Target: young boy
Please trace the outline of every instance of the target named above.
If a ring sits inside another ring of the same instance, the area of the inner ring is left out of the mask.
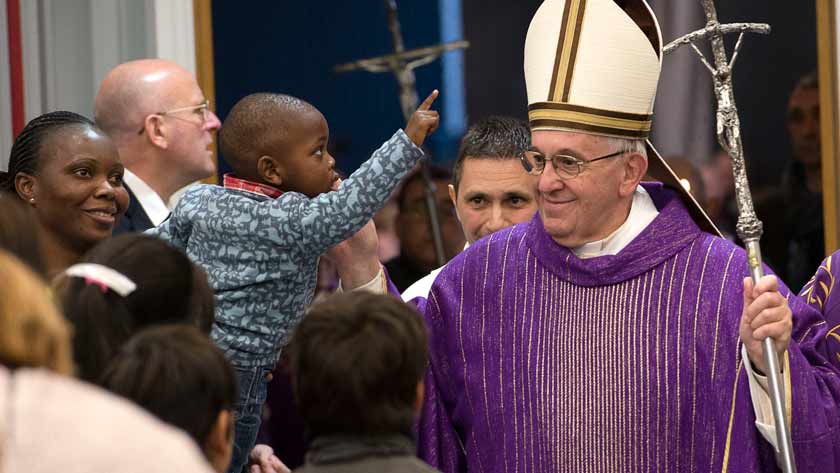
[[[161,325],[144,330],[128,341],[111,361],[103,373],[101,380],[104,388],[134,402],[165,422],[181,429],[191,436],[204,453],[208,461],[218,473],[223,473],[230,463],[233,440],[233,427],[232,410],[237,397],[237,383],[234,371],[221,352],[206,335],[188,325]]]
[[[207,272],[217,299],[216,321],[210,336],[225,353],[239,376],[241,398],[236,407],[236,437],[230,473],[239,473],[256,439],[266,395],[267,378],[290,334],[313,299],[319,256],[363,227],[384,204],[403,176],[424,156],[420,146],[438,124],[438,113],[429,109],[438,94],[434,90],[411,117],[404,132],[400,130],[342,184],[334,170],[335,162],[327,150],[329,132],[326,120],[316,108],[303,100],[280,94],[252,94],[237,103],[226,118],[220,136],[221,151],[235,172],[224,177],[224,186],[197,185],[182,197],[169,219],[152,231],[182,249]]]
[[[293,390],[302,416],[313,440],[300,473],[353,472],[432,472],[436,471],[416,458],[411,431],[423,401],[423,381],[428,355],[428,340],[423,320],[412,308],[393,296],[379,295],[362,291],[336,295],[325,301],[314,305],[295,331],[288,349]]]

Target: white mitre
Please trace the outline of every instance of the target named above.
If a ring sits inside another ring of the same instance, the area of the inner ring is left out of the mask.
[[[655,18],[646,3],[639,0],[648,23],[654,31],[651,35],[655,44],[614,0],[546,0],[540,7],[531,22],[526,39],[524,61],[531,127],[535,130],[565,130],[631,138],[646,138],[650,131],[654,100],[661,68],[661,34]]]

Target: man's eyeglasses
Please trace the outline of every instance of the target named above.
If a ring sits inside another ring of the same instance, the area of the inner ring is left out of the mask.
[[[198,105],[173,109],[171,110],[153,113],[153,115],[165,116],[172,115],[176,113],[187,112],[189,111],[194,112],[200,115],[202,124],[206,123],[209,118],[210,112],[210,105],[209,100],[205,100]],[[138,135],[142,135],[145,130],[145,125],[139,130]]]
[[[568,155],[558,154],[548,158],[536,151],[529,150],[520,155],[520,160],[527,173],[534,175],[540,175],[544,170],[547,161],[550,160],[555,171],[561,178],[571,179],[581,174],[585,169],[588,164],[624,154],[627,151],[618,151],[596,158],[589,160],[584,160]]]

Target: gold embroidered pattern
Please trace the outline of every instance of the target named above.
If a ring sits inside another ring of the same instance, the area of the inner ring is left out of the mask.
[[[803,288],[801,295],[810,304],[817,304],[822,311],[826,301],[830,295],[835,283],[835,278],[831,271],[831,265],[833,254],[825,259],[815,274]],[[829,284],[827,285],[821,281],[818,287],[815,282],[822,271],[828,276]]]

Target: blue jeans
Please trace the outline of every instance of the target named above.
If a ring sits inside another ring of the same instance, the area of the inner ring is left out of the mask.
[[[234,432],[234,442],[232,460],[226,473],[241,473],[248,462],[249,455],[255,444],[261,421],[262,408],[266,400],[269,369],[260,367],[254,368],[244,368],[234,367],[238,377],[239,385],[239,399],[235,407],[234,414],[235,427]]]

